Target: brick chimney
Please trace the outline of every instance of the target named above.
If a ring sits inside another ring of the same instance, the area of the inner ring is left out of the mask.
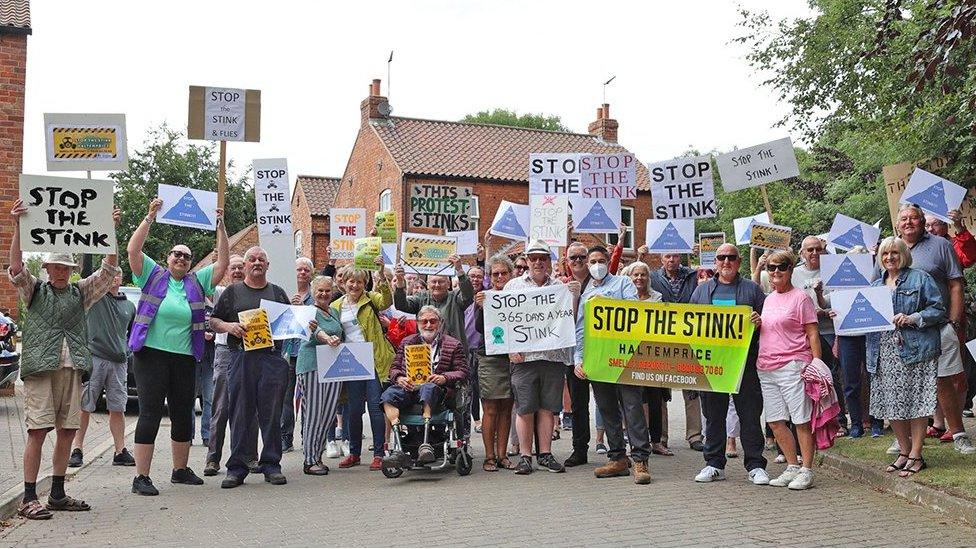
[[[609,104],[605,103],[597,109],[597,117],[596,121],[590,123],[588,127],[588,133],[607,143],[617,144],[617,134],[619,123],[615,120],[610,118],[609,113]]]
[[[369,96],[361,102],[362,124],[366,125],[370,119],[387,119],[390,117],[381,113],[378,107],[384,103],[388,103],[387,98],[381,95],[381,79],[373,79],[369,87]]]

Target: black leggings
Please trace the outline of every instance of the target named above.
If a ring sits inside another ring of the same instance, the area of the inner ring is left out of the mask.
[[[649,387],[644,390],[645,401],[648,405],[648,412],[649,434],[650,442],[655,444],[661,442],[663,433],[663,413],[662,408],[663,402],[670,400],[670,390],[665,388],[653,387]]]
[[[195,358],[191,355],[185,355],[145,347],[134,354],[133,370],[138,392],[139,414],[135,435],[135,444],[154,444],[166,402],[171,422],[171,440],[177,442],[188,442],[192,440],[193,430],[191,413],[193,409],[196,377]]]

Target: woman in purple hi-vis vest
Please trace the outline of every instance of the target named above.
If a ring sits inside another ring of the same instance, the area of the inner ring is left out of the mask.
[[[129,339],[129,346],[134,352],[133,368],[138,390],[139,412],[134,445],[137,474],[133,481],[132,492],[142,495],[159,495],[149,476],[156,437],[166,401],[171,424],[173,467],[171,482],[199,486],[204,482],[187,465],[189,450],[193,432],[192,421],[196,362],[203,358],[205,323],[205,296],[212,294],[216,283],[222,279],[229,262],[228,238],[224,227],[222,209],[216,209],[217,261],[195,272],[189,272],[192,264],[192,252],[185,244],[174,245],[167,255],[165,268],[144,254],[142,249],[153,221],[164,203],[157,197],[150,202],[148,213],[134,232],[127,246],[128,259],[134,282],[142,291]]]

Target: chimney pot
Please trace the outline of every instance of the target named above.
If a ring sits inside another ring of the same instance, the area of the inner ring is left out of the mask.
[[[596,115],[596,119],[599,120],[603,118],[603,111],[602,107],[598,107],[597,110]]]
[[[604,103],[602,108],[603,112],[603,118],[609,119],[610,118],[609,109],[609,105],[608,103]]]
[[[381,79],[373,79],[370,88],[370,96],[381,96]]]

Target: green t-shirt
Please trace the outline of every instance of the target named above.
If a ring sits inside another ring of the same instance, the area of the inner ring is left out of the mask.
[[[192,355],[191,338],[191,310],[187,299],[183,280],[176,280],[170,276],[166,295],[150,325],[144,346],[177,354]],[[142,275],[137,277],[133,273],[133,281],[138,287],[143,288],[157,263],[143,253]],[[206,295],[212,295],[214,291],[212,281],[213,265],[211,264],[195,273]]]

